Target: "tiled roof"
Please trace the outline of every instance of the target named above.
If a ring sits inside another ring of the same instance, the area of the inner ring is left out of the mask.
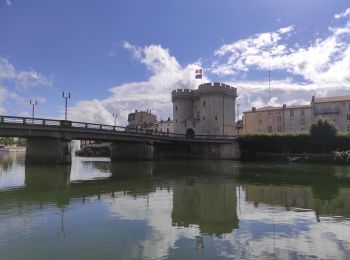
[[[315,98],[314,103],[320,103],[337,102],[346,101],[350,101],[350,96],[337,96],[333,97],[329,97],[319,98]]]

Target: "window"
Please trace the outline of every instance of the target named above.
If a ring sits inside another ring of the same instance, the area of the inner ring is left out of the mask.
[[[282,131],[282,126],[280,125],[278,125],[278,127],[277,131],[280,132]]]
[[[167,128],[167,134],[169,134],[169,128]]]
[[[268,126],[268,132],[271,133],[272,131],[272,126]]]
[[[177,123],[177,119],[175,119],[175,123]]]
[[[217,116],[215,116],[215,120],[217,120]]]
[[[290,117],[294,117],[294,110],[290,110]]]
[[[347,130],[349,133],[350,129],[350,125],[347,125]]]
[[[203,117],[203,120],[205,120],[205,117]]]
[[[347,116],[347,120],[350,120],[350,113],[348,113]]]
[[[203,101],[203,105],[205,108],[206,104],[206,101]]]
[[[305,118],[301,118],[301,124],[304,125],[305,125]]]
[[[258,121],[259,124],[262,124],[262,121],[261,114],[257,115],[259,116]]]
[[[304,117],[305,115],[305,110],[303,108],[301,111],[301,117]]]
[[[175,108],[175,111],[178,111],[177,105]]]

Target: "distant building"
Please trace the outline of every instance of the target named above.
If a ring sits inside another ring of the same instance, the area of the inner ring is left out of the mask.
[[[153,124],[152,127],[154,133],[165,133],[169,134],[170,133],[174,133],[174,129],[173,122],[169,117],[167,121],[164,121],[162,120]]]
[[[174,129],[174,133],[181,134],[185,134],[189,136],[200,135],[233,135],[236,133],[235,124],[235,102],[237,95],[236,88],[220,83],[206,83],[199,85],[197,90],[184,89],[180,89],[172,91],[173,112]]]
[[[345,132],[350,132],[350,96],[335,96],[337,97],[313,98],[311,103],[313,110],[315,120],[320,119],[318,118],[326,119],[335,125],[338,131]]]
[[[135,110],[135,112],[128,115],[128,126],[129,128],[140,129],[150,129],[155,122],[156,124],[157,120],[156,115],[151,114],[151,110],[143,111],[139,111]]]
[[[310,105],[303,105],[275,107],[270,106],[261,108],[257,108],[253,107],[251,111],[244,112],[243,121],[243,130],[240,132],[246,134],[265,133],[284,133],[305,132],[309,131],[311,124],[320,118],[325,119],[334,124],[338,131],[343,132],[350,132],[350,96],[338,96],[336,97],[317,98],[313,97],[312,98]]]
[[[283,105],[282,107],[274,107],[270,106],[256,109],[258,108],[253,107],[251,111],[244,112],[243,121],[243,130],[240,132],[246,134],[263,133],[288,133],[303,132],[308,131],[310,127],[313,120],[312,114],[312,110],[310,105],[306,105],[290,106]]]

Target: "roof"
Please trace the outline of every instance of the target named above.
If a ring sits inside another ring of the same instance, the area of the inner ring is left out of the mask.
[[[349,95],[347,96],[341,96],[329,97],[319,98],[315,98],[314,103],[320,103],[337,102],[346,101],[350,101],[350,97]]]
[[[276,107],[270,106],[265,106],[267,107],[258,108],[254,111],[250,110],[250,111],[243,112],[246,113],[257,112],[270,111],[283,110],[283,107],[283,106]],[[291,106],[286,106],[284,109],[290,109],[307,108],[311,108],[311,105],[293,105]]]

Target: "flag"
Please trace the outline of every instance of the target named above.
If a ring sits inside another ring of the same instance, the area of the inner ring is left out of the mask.
[[[196,70],[195,71],[195,79],[202,79],[202,69],[198,69]]]

